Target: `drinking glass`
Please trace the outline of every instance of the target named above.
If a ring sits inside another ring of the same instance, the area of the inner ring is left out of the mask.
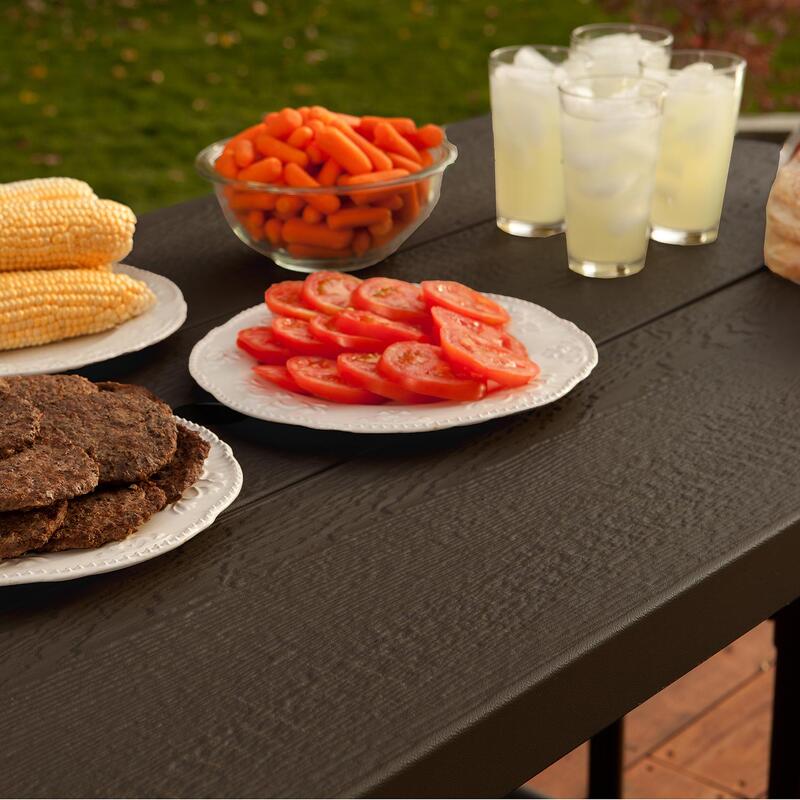
[[[730,159],[741,99],[746,61],[735,54],[701,50],[676,50],[666,66],[647,57],[642,60],[643,75],[662,81],[667,84],[659,155],[651,216],[651,239],[670,244],[689,245],[711,243],[717,239]]]
[[[633,24],[600,23],[581,26],[572,31],[570,41],[571,52],[587,60],[590,74],[616,74],[639,75],[641,59],[647,56],[653,59],[653,65],[662,64],[666,69],[674,37],[668,29],[653,26]]]
[[[564,231],[564,198],[559,121],[558,83],[565,75],[564,66],[570,52],[565,47],[537,45],[502,47],[489,55],[489,69],[492,119],[494,141],[496,210],[498,227],[510,234],[530,237],[547,236]]]
[[[649,235],[650,204],[653,191],[665,85],[655,80],[624,75],[587,77],[565,82],[560,87],[562,140],[566,209],[567,249],[570,269],[587,277],[613,278],[636,274],[644,265]]]

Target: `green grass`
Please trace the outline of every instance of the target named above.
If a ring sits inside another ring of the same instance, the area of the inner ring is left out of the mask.
[[[316,103],[356,113],[403,114],[424,121],[448,122],[487,111],[486,54],[497,46],[525,41],[566,44],[570,30],[578,24],[611,18],[597,0],[422,1],[378,0],[293,0],[264,2],[248,0],[80,0],[0,2],[0,120],[0,181],[46,175],[70,175],[88,180],[101,195],[121,200],[140,212],[203,193],[208,188],[194,175],[193,158],[203,146],[256,121],[264,111],[288,105]]]

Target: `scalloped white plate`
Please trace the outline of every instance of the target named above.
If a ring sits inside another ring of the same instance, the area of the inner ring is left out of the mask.
[[[442,402],[417,405],[388,404],[379,406],[345,405],[292,393],[257,379],[251,368],[256,362],[237,348],[235,342],[237,331],[246,327],[271,324],[272,314],[263,304],[245,310],[223,325],[212,330],[193,347],[189,362],[190,373],[198,384],[226,406],[257,419],[312,428],[376,434],[422,432],[472,424],[524,411],[553,402],[567,393],[591,372],[598,360],[596,347],[589,336],[572,323],[535,304],[516,298],[489,294],[513,315],[508,331],[525,344],[531,356],[542,368],[539,378],[527,386],[494,392],[475,402]]]
[[[123,540],[92,549],[35,554],[14,559],[0,560],[0,587],[27,583],[61,581],[117,570],[151,559],[178,547],[212,524],[218,515],[233,502],[240,492],[243,480],[242,471],[229,446],[208,429],[176,416],[177,421],[201,435],[211,446],[202,474],[196,483],[186,491],[181,499],[154,515],[136,532]]]
[[[187,317],[187,306],[179,287],[166,277],[126,264],[120,263],[115,266],[115,271],[145,282],[156,295],[157,303],[144,313],[108,331],[47,344],[10,351],[0,352],[0,375],[21,375],[51,373],[75,369],[137,351],[163,340],[179,329]]]

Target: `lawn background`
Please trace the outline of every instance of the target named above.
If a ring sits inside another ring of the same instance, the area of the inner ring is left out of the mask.
[[[131,204],[138,213],[203,193],[208,188],[194,175],[193,158],[203,146],[256,121],[264,111],[288,105],[317,103],[348,112],[408,115],[420,121],[449,122],[488,111],[486,56],[495,47],[520,42],[567,43],[570,29],[582,23],[630,18],[626,6],[589,0],[516,0],[492,3],[461,0],[438,2],[387,0],[297,0],[288,3],[259,0],[85,0],[0,2],[0,181],[47,175],[68,175],[88,180],[100,194]],[[798,54],[797,38],[788,37],[774,59],[792,66]],[[792,103],[794,89],[778,84],[771,103]],[[759,99],[747,96],[745,106],[753,108]]]

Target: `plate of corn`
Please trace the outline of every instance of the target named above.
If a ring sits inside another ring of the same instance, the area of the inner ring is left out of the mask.
[[[131,250],[136,219],[130,208],[114,201],[97,198],[87,183],[69,178],[45,178],[0,184],[0,375],[57,372],[77,368],[142,349],[166,338],[185,322],[187,308],[180,289],[168,278],[120,262]]]

